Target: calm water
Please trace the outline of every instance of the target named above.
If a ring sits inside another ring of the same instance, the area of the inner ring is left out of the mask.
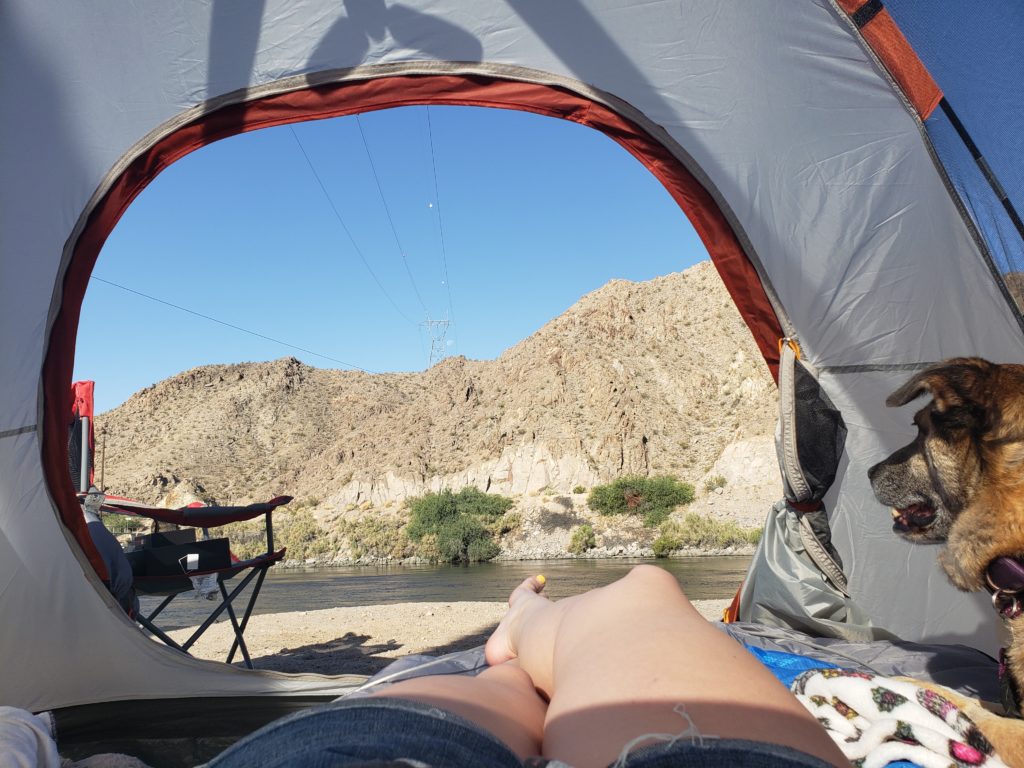
[[[504,601],[515,585],[528,575],[544,573],[549,579],[544,592],[555,598],[576,594],[614,581],[639,562],[651,563],[674,573],[691,599],[712,599],[731,598],[744,575],[751,558],[747,556],[727,556],[648,561],[619,559],[599,560],[559,560],[487,563],[465,567],[428,565],[379,567],[365,566],[307,569],[272,568],[263,586],[254,613],[271,613],[315,610],[336,607],[416,602]],[[213,605],[182,594],[161,615],[159,623],[166,629],[199,624]],[[151,610],[159,603],[157,598],[142,598],[143,611]],[[240,613],[244,608],[239,597],[236,601]]]

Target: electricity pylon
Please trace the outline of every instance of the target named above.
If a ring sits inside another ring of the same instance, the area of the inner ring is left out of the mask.
[[[437,363],[447,357],[447,349],[445,337],[450,325],[450,320],[432,320],[428,318],[422,325],[426,327],[431,338],[431,347],[428,368],[432,367]]]

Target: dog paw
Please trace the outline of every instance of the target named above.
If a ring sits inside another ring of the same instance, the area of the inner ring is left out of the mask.
[[[983,569],[964,567],[965,562],[970,562],[972,558],[964,558],[962,554],[950,547],[945,547],[938,556],[939,564],[954,585],[960,590],[969,592],[978,591],[984,587],[984,573]]]

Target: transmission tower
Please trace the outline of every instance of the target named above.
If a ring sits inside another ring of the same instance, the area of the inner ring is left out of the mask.
[[[431,346],[428,367],[432,367],[437,363],[447,357],[447,349],[445,337],[451,323],[448,319],[440,320],[432,320],[428,319],[421,324],[426,327],[431,339]]]

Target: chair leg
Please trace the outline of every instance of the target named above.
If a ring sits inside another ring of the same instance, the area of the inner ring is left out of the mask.
[[[146,617],[150,622],[154,621],[159,614],[174,600],[178,593],[167,595],[165,598],[154,611],[153,611]]]
[[[165,597],[161,602],[156,609],[151,612],[148,616],[140,612],[135,619],[139,624],[169,646],[186,653],[185,649],[171,638],[154,623],[154,619],[172,602],[177,595],[172,594]]]
[[[232,591],[229,595],[223,594],[224,590],[222,585],[222,602],[182,646],[183,650],[187,651],[215,621],[252,579],[255,575],[254,571],[248,574]]]
[[[233,644],[228,655],[227,660],[228,665],[232,662],[234,655],[239,646],[238,640],[242,638],[255,604],[263,582],[269,568],[265,567],[259,570],[259,573],[246,607],[240,626],[236,640]]]
[[[176,642],[162,630],[153,623],[150,618],[140,615],[137,619],[138,623],[169,646],[175,649],[187,654],[187,650]]]
[[[235,640],[232,646],[232,651],[229,655],[229,660],[233,654],[236,644],[242,652],[244,663],[249,670],[254,668],[250,659],[238,621],[233,609],[232,605],[222,581],[219,580],[218,583],[225,602],[226,609],[235,634]]]
[[[189,650],[219,617],[226,610],[235,636],[227,658],[227,663],[231,664],[237,650],[241,652],[245,666],[249,669],[254,669],[244,637],[244,632],[247,626],[271,562],[256,567],[250,566],[251,570],[229,593],[221,576],[217,580],[221,596],[221,602],[183,644],[179,644],[157,626],[153,621],[174,598],[175,594],[166,597],[156,609],[148,616],[139,616],[137,620],[145,628],[166,644],[188,655]],[[257,579],[240,622],[234,610],[233,602],[255,577]]]

